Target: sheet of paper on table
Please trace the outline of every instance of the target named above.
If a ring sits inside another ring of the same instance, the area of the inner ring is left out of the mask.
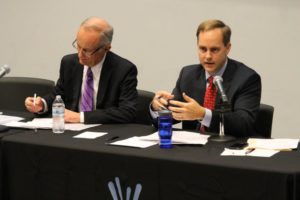
[[[139,137],[135,136],[136,137],[132,137],[127,139],[116,141],[117,142],[108,143],[106,143],[110,145],[125,146],[129,147],[146,148],[157,144],[159,142],[151,141],[141,140]]]
[[[11,122],[4,125],[17,128],[40,129],[52,129],[52,118],[36,118],[31,121],[25,122]],[[79,131],[93,127],[101,125],[102,124],[92,124],[74,123],[65,123],[65,130]]]
[[[0,124],[2,125],[12,122],[16,122],[24,119],[25,118],[14,116],[4,115],[0,114]]]
[[[80,134],[73,136],[73,138],[89,139],[93,139],[103,136],[107,134],[107,132],[95,132],[87,131],[85,132],[84,132]]]
[[[206,135],[195,132],[183,131],[173,131],[172,138],[172,143],[177,144],[201,144],[203,145],[207,143],[209,136],[210,135]],[[154,141],[159,142],[159,137],[158,132],[155,132],[155,133],[145,136],[138,137],[142,140],[149,141]]]
[[[263,157],[270,157],[274,155],[279,152],[278,150],[264,149],[248,149],[236,150],[225,148],[223,152],[222,151],[221,156],[246,156]]]

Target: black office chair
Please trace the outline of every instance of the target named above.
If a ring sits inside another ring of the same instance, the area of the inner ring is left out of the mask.
[[[270,105],[264,104],[260,104],[260,106],[258,114],[255,122],[256,128],[260,136],[267,138],[271,138],[272,126],[273,119],[274,107]]]
[[[148,91],[142,90],[138,90],[138,104],[137,108],[136,117],[135,123],[142,124],[151,125],[152,123],[152,119],[149,113],[149,106],[155,94],[155,93]]]
[[[37,78],[23,77],[4,77],[0,79],[0,110],[21,111],[26,111],[25,104],[24,106],[25,98],[29,96],[33,96],[35,92],[38,96],[42,96],[49,93],[53,88],[55,84],[55,82],[50,80]]]

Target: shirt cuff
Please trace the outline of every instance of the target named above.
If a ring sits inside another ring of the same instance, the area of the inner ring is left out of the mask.
[[[156,111],[152,110],[152,103],[149,105],[149,109],[151,117],[154,119],[158,117],[158,111]]]
[[[43,110],[39,112],[36,113],[38,114],[43,114],[47,112],[48,111],[48,107],[47,103],[44,98],[41,98],[41,100],[43,104]]]
[[[205,109],[205,114],[203,119],[202,120],[201,124],[207,127],[209,127],[211,122],[212,116],[212,111],[206,108]]]
[[[80,123],[84,123],[84,112],[80,112]]]

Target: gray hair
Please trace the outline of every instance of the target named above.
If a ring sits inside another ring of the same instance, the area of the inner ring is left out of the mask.
[[[80,26],[83,27],[88,30],[93,30],[99,33],[100,35],[101,42],[101,46],[110,45],[112,41],[113,37],[113,28],[109,23],[104,20],[100,18],[94,17],[90,17],[88,18],[82,22]]]

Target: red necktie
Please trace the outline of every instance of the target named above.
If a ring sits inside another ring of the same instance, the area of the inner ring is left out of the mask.
[[[216,88],[213,83],[213,76],[210,76],[208,79],[208,88],[207,86],[204,99],[204,103],[203,106],[208,109],[213,110],[215,106],[216,92],[217,91]],[[201,125],[200,130],[201,133],[204,133],[205,131],[205,126]]]

